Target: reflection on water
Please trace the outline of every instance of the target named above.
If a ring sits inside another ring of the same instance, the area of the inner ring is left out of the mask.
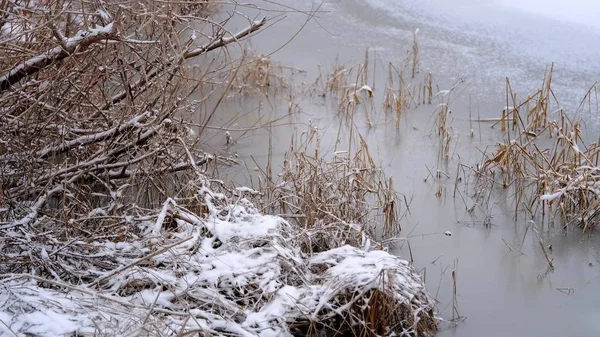
[[[505,76],[510,77],[516,92],[526,94],[540,86],[547,64],[556,61],[555,90],[564,108],[576,107],[590,85],[597,81],[600,68],[600,29],[588,20],[600,5],[580,0],[574,1],[458,0],[454,1],[434,0],[345,0],[325,2],[317,21],[310,22],[291,43],[273,55],[273,59],[288,65],[307,70],[306,77],[296,77],[297,81],[310,83],[317,76],[316,65],[330,66],[337,57],[341,63],[352,64],[361,62],[367,47],[376,50],[380,70],[390,61],[399,62],[406,54],[414,29],[419,28],[423,69],[434,73],[442,89],[447,89],[459,78],[467,79],[464,89],[452,104],[452,122],[455,133],[452,159],[446,168],[437,161],[439,139],[431,135],[433,106],[424,106],[406,113],[400,129],[387,122],[381,111],[372,116],[373,128],[361,128],[372,153],[394,179],[397,190],[412,199],[411,214],[403,228],[403,235],[408,236],[415,266],[422,271],[431,292],[437,296],[442,317],[452,319],[452,293],[451,270],[456,266],[458,281],[458,311],[468,319],[456,325],[444,324],[440,336],[598,336],[600,332],[600,250],[600,238],[596,235],[584,236],[577,230],[568,231],[540,229],[546,245],[552,245],[554,272],[547,272],[547,264],[537,241],[524,220],[514,221],[509,207],[502,208],[502,196],[495,197],[490,202],[500,207],[479,207],[473,215],[466,211],[473,203],[468,194],[452,198],[453,178],[446,181],[447,189],[443,198],[435,198],[436,186],[429,180],[424,182],[430,168],[439,168],[454,176],[457,162],[472,163],[480,158],[479,150],[496,143],[500,136],[487,125],[474,127],[475,137],[469,137],[468,107],[482,117],[497,117],[505,104]],[[269,136],[274,138],[274,158],[276,163],[287,149],[293,128],[304,129],[309,122],[321,129],[325,144],[333,144],[339,122],[331,109],[316,98],[296,98],[303,111],[295,115],[295,126],[284,126],[252,133],[232,132],[238,142],[223,152],[237,153],[250,169],[232,170],[234,179],[245,182],[256,177],[251,153],[259,166],[265,164]],[[304,23],[304,15],[290,15],[274,28],[254,38],[251,47],[263,54],[275,50],[290,38]],[[267,100],[235,102],[226,110],[261,107],[261,113],[273,117],[287,113],[286,101],[271,97]],[[594,128],[598,119],[597,110],[578,113]],[[286,5],[310,8],[314,3],[281,0]],[[394,250],[408,258],[408,244],[398,245]],[[255,121],[249,115],[247,120],[239,120],[239,126],[251,126]],[[448,230],[452,232],[451,238],[440,234]],[[269,6],[266,2],[255,1],[262,6]],[[490,226],[483,226],[487,217]]]

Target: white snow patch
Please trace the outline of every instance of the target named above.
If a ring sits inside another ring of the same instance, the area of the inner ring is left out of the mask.
[[[541,200],[544,201],[551,201],[559,197],[564,194],[564,191],[560,191],[550,194],[545,194],[540,197]]]

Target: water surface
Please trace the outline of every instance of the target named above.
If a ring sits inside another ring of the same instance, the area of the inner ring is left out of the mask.
[[[415,30],[419,28],[421,71],[434,73],[441,89],[447,89],[460,78],[466,81],[452,105],[454,134],[452,159],[446,164],[438,160],[438,139],[431,135],[433,106],[423,106],[406,114],[399,130],[389,123],[378,105],[372,119],[373,127],[360,126],[372,153],[394,179],[398,191],[412,198],[411,216],[406,219],[402,236],[409,236],[415,267],[422,271],[429,289],[439,300],[440,315],[447,320],[453,319],[451,270],[456,268],[458,279],[458,311],[466,320],[454,324],[447,322],[441,325],[440,336],[600,336],[600,240],[597,235],[583,235],[576,229],[567,231],[539,228],[546,245],[552,244],[555,270],[547,273],[547,264],[537,241],[530,230],[521,245],[528,223],[524,220],[514,221],[505,196],[493,196],[490,208],[478,208],[473,216],[465,211],[473,203],[469,196],[452,198],[453,180],[444,181],[447,189],[442,198],[435,198],[437,185],[426,179],[430,168],[445,170],[453,177],[457,162],[472,163],[480,158],[479,150],[495,143],[502,136],[487,125],[473,127],[468,118],[469,107],[482,117],[497,117],[506,103],[505,88],[507,76],[521,97],[538,89],[550,64],[555,63],[555,91],[563,108],[585,120],[592,133],[599,127],[597,110],[576,111],[579,101],[600,75],[600,1],[439,0],[330,0],[324,3],[305,1],[279,0],[281,4],[306,10],[318,8],[320,12],[307,24],[305,14],[288,13],[285,19],[252,39],[249,47],[276,60],[286,65],[306,70],[307,74],[294,76],[295,85],[312,82],[318,73],[316,65],[331,69],[334,60],[351,65],[362,61],[366,48],[376,51],[381,70],[388,61],[399,62],[405,58]],[[257,178],[252,167],[264,165],[269,137],[273,140],[275,163],[279,162],[289,143],[291,132],[310,124],[322,130],[325,144],[334,144],[339,120],[330,106],[312,97],[297,96],[296,101],[302,109],[294,115],[294,125],[249,133],[233,133],[239,141],[225,152],[238,154],[250,168],[234,171],[232,178],[243,181]],[[285,89],[279,98],[249,99],[230,103],[229,108],[261,107],[261,114],[276,116],[287,112]],[[264,8],[283,9],[269,2],[253,1]],[[408,259],[407,244],[396,248],[397,253]],[[257,11],[249,15],[276,16],[275,12]],[[520,247],[521,253],[509,250],[506,243]],[[484,226],[485,216],[490,218],[490,226]],[[476,137],[468,137],[472,126]],[[451,230],[451,237],[440,234]]]

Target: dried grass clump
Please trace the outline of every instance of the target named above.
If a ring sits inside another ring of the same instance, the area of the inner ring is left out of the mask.
[[[308,321],[305,317],[291,324],[295,336],[319,335],[324,336],[428,336],[434,334],[437,329],[432,299],[424,292],[414,291],[422,281],[413,273],[408,274],[408,278],[403,280],[407,275],[403,269],[409,268],[408,263],[379,250],[369,252],[349,246],[344,246],[316,254],[310,261],[309,268],[315,275],[314,280],[322,285],[326,291],[320,294],[321,300],[311,317],[319,317],[316,321]],[[372,265],[373,261],[377,261],[377,266]]]
[[[314,85],[319,96],[323,98],[329,98],[331,103],[337,106],[337,110],[342,116],[347,117],[349,121],[353,120],[355,113],[359,107],[362,107],[367,125],[372,126],[371,118],[374,111],[374,84],[368,85],[370,69],[370,57],[368,48],[365,53],[365,58],[363,62],[349,68],[336,64],[331,72],[321,72],[315,81]]]
[[[347,150],[335,149],[333,155],[325,155],[320,152],[321,147],[317,129],[310,128],[307,132],[303,132],[299,141],[292,140],[291,146],[285,157],[282,170],[277,181],[267,178],[267,184],[259,187],[265,194],[268,203],[265,207],[270,213],[277,214],[292,219],[302,228],[315,231],[311,237],[312,242],[306,246],[310,249],[320,251],[318,247],[333,248],[334,244],[362,244],[360,236],[345,235],[344,232],[355,232],[350,228],[356,224],[364,233],[372,234],[376,232],[386,237],[397,236],[401,229],[400,220],[409,210],[406,198],[402,201],[394,189],[392,178],[386,177],[382,170],[374,161],[362,136],[355,131],[351,131],[350,144]],[[327,233],[335,233],[334,237],[343,239],[336,243],[330,240]],[[401,212],[402,203],[406,208]]]
[[[354,114],[358,106],[369,100],[373,97],[373,89],[367,84],[368,68],[368,63],[366,62],[350,68],[346,68],[342,66],[336,66],[332,72],[327,77],[325,81],[325,92],[323,95],[329,94],[337,100],[338,112],[348,115]],[[317,83],[321,81],[321,79],[317,79]]]
[[[387,77],[383,101],[383,108],[386,113],[394,113],[394,118],[397,129],[400,126],[400,121],[403,113],[413,107],[417,107],[421,104],[432,104],[434,96],[434,82],[432,73],[428,73],[417,79],[420,61],[419,54],[418,29],[413,32],[413,42],[411,50],[409,50],[407,57],[400,66],[396,66],[390,62],[388,65]],[[410,79],[405,78],[405,74],[410,74]]]
[[[516,215],[525,213],[531,216],[549,216],[550,223],[559,223],[566,227],[572,224],[577,225],[586,231],[592,229],[598,222],[597,216],[600,212],[600,179],[598,163],[600,150],[598,143],[587,144],[582,137],[581,122],[572,120],[561,110],[552,111],[554,94],[551,87],[552,67],[544,80],[543,88],[520,103],[516,101],[516,96],[509,92],[508,98],[515,104],[504,109],[500,121],[502,129],[506,134],[506,141],[498,145],[494,153],[487,155],[477,172],[481,186],[485,186],[488,191],[499,185],[504,188],[510,188],[514,195],[513,199]],[[507,88],[511,89],[508,81]]]
[[[448,160],[450,158],[452,141],[454,138],[454,130],[452,125],[450,103],[451,105],[451,95],[466,81],[461,78],[448,90],[440,90],[435,96],[439,101],[439,102],[434,112],[435,120],[434,125],[435,134],[439,137],[440,143],[438,159]],[[432,93],[431,85],[427,90],[429,96]],[[431,95],[427,100],[431,101]],[[431,79],[428,80],[430,84]]]
[[[409,85],[405,81],[403,72],[399,71],[391,62],[388,66],[388,76],[384,95],[383,106],[385,112],[388,113],[395,112],[395,118],[396,127],[400,127],[400,121],[403,113],[408,109],[410,109],[413,98]],[[396,89],[395,87],[395,82],[398,82]]]
[[[376,53],[372,57],[367,49],[364,61],[351,67],[346,67],[342,65],[336,65],[330,73],[325,76],[322,72],[315,82],[321,97],[330,97],[337,106],[338,111],[346,116],[353,117],[358,108],[362,106],[367,125],[372,126],[373,115],[376,111],[373,99],[381,99],[383,109],[386,115],[394,118],[396,127],[400,127],[400,123],[403,113],[411,108],[415,108],[423,104],[432,104],[434,97],[434,87],[437,88],[432,74],[428,73],[422,76],[417,76],[419,62],[418,43],[415,39],[412,48],[409,52],[407,57],[400,65],[388,64],[386,81],[383,96],[377,96],[375,88],[377,69]]]
[[[258,93],[266,95],[270,94],[275,94],[280,90],[289,87],[285,73],[286,69],[266,56],[254,55],[250,54],[240,60],[240,67],[232,87],[236,88],[237,95],[249,95]]]

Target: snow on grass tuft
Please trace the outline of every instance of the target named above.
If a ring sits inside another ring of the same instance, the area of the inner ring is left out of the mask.
[[[408,263],[384,251],[369,249],[370,244],[359,247],[342,244],[329,244],[328,249],[313,253],[302,250],[306,236],[315,236],[320,228],[311,228],[310,234],[278,217],[260,214],[248,200],[242,199],[232,204],[222,195],[204,189],[199,192],[208,211],[203,215],[193,214],[169,198],[153,216],[137,224],[145,235],[134,242],[93,242],[96,256],[110,258],[119,267],[88,271],[97,281],[78,284],[62,281],[58,274],[2,274],[0,283],[0,335],[31,333],[41,336],[50,336],[67,334],[111,336],[122,335],[174,336],[189,333],[216,336],[274,336],[327,335],[334,331],[359,332],[366,336],[385,335],[432,335],[435,330],[434,302],[428,295],[420,278]],[[356,226],[346,225],[344,235],[353,235],[365,243],[364,233]],[[329,231],[330,227],[322,226],[327,241],[337,240],[335,235],[343,231]],[[47,248],[47,260],[56,262],[56,252]],[[70,268],[67,263],[78,263],[71,258],[61,261],[64,268]],[[373,321],[368,317],[380,317]]]

